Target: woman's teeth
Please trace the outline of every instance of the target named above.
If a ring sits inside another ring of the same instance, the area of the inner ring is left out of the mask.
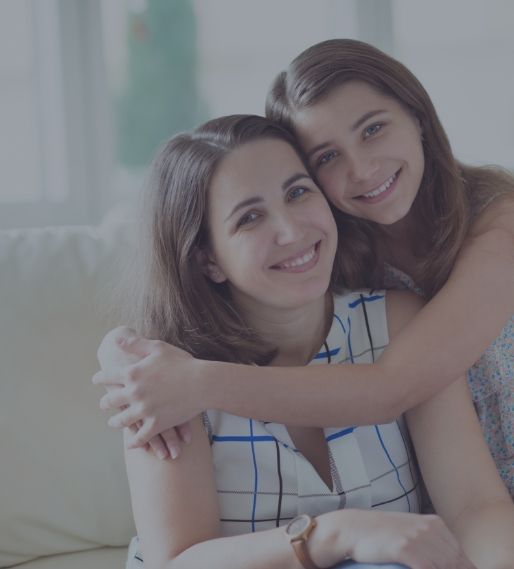
[[[297,258],[290,261],[284,262],[279,265],[278,264],[278,268],[291,268],[301,266],[307,263],[314,257],[315,253],[315,245],[309,251],[300,257]]]
[[[397,174],[395,173],[376,189],[368,193],[362,195],[362,197],[368,198],[372,198],[376,197],[387,190],[395,180],[397,176]]]

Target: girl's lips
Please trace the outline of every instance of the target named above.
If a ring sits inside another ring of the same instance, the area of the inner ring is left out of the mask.
[[[401,168],[388,180],[381,186],[387,186],[377,194],[376,194],[377,190],[367,193],[370,194],[375,193],[376,195],[371,196],[363,194],[364,195],[357,196],[353,198],[368,204],[375,204],[381,202],[394,192],[397,185],[398,179],[401,173]]]
[[[274,265],[269,268],[283,272],[296,273],[306,272],[315,266],[319,259],[319,250],[321,241],[319,241],[303,253]]]

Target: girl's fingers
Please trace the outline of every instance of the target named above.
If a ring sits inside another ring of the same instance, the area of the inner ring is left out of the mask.
[[[92,380],[92,384],[103,385],[109,385],[124,386],[124,383],[121,377],[120,377],[114,372],[107,372],[103,370],[100,370],[93,375]]]
[[[116,389],[111,391],[110,391],[101,398],[100,403],[100,408],[103,410],[115,409],[119,409],[126,405],[130,404],[130,398],[128,397],[123,389]]]
[[[132,442],[127,448],[136,448],[142,446],[150,441],[154,437],[159,434],[160,434],[157,426],[154,421],[150,421],[146,420],[138,431],[138,433],[133,437]]]
[[[178,433],[182,442],[187,445],[191,442],[192,438],[192,434],[191,427],[189,422],[176,426],[176,430]]]
[[[123,350],[134,355],[138,356],[140,358],[144,358],[148,356],[151,352],[152,346],[155,341],[145,339],[138,336],[134,334],[129,336],[121,336],[116,339],[117,345]]]
[[[112,416],[108,421],[108,425],[113,428],[121,428],[128,427],[143,418],[139,414],[134,411],[132,407],[130,407],[117,414]],[[147,438],[144,442],[146,443],[157,433],[153,433],[151,437]]]
[[[181,446],[183,442],[178,431],[174,428],[171,428],[161,433],[161,436],[164,440],[166,444],[167,448],[172,459],[176,459],[181,453]]]
[[[161,435],[157,435],[150,440],[148,444],[150,448],[159,459],[162,460],[168,458],[169,454],[167,446]]]

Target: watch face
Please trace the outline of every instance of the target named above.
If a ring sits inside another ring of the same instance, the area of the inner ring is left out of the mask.
[[[308,515],[302,514],[293,519],[288,525],[286,529],[288,536],[294,537],[300,535],[309,525],[311,521]]]

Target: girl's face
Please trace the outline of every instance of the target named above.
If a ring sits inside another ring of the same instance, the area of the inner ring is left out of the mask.
[[[416,118],[394,99],[381,94],[365,82],[352,81],[333,89],[327,98],[295,115],[295,126],[302,145],[325,193],[335,206],[348,214],[386,225],[392,224],[404,218],[410,209],[419,189],[424,169],[424,157],[421,139],[421,128]]]
[[[337,229],[327,201],[310,177],[293,148],[282,140],[266,139],[247,143],[231,152],[222,162],[214,176],[210,187],[208,216],[210,235],[210,249],[207,253],[206,274],[217,283],[228,280],[234,298],[241,308],[264,309],[269,306],[274,309],[298,307],[324,295],[328,287],[337,243]]]

